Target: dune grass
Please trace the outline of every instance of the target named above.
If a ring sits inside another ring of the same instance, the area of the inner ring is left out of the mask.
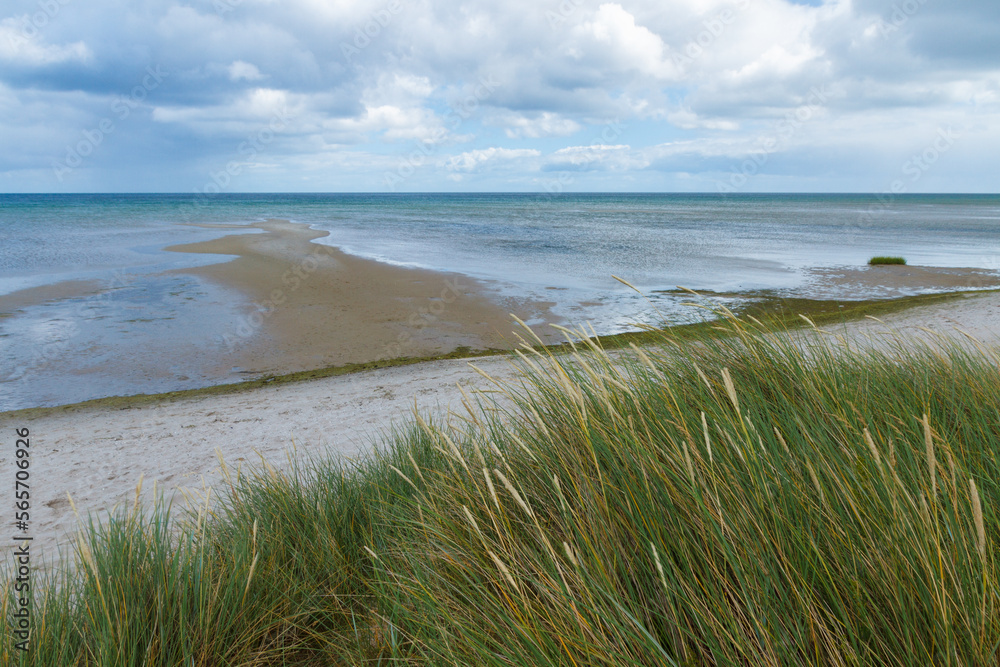
[[[363,461],[300,459],[285,472],[262,466],[231,476],[228,490],[196,511],[130,507],[83,532],[75,567],[42,586],[35,595],[32,657],[13,655],[9,642],[0,648],[3,664],[70,665],[297,665],[362,664],[552,665],[996,665],[1000,640],[1000,597],[996,543],[1000,530],[1000,361],[991,350],[943,342],[840,347],[821,335],[776,335],[754,322],[725,317],[715,334],[681,341],[665,335],[658,346],[609,354],[589,339],[564,356],[523,348],[521,384],[496,386],[495,400],[478,394],[466,413],[440,423],[420,418]],[[6,591],[0,603],[7,615],[13,602]]]
[[[868,263],[870,265],[906,265],[906,262],[905,258],[896,256],[875,256],[870,259]]]

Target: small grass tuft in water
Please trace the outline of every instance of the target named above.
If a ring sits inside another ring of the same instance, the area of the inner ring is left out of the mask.
[[[905,258],[896,256],[875,256],[869,260],[868,264],[873,266],[878,265],[906,265],[906,261]]]

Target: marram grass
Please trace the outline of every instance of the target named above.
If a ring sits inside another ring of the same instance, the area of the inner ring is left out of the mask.
[[[72,665],[308,665],[367,664],[531,665],[998,665],[1000,610],[996,550],[1000,526],[1000,368],[992,350],[943,342],[844,346],[818,334],[778,335],[730,317],[715,336],[608,355],[587,339],[561,358],[522,348],[522,379],[445,423],[419,419],[361,464],[302,459],[286,473],[263,467],[234,477],[220,500],[173,520],[164,506],[124,511],[107,523],[86,528],[74,569],[36,594],[32,657],[12,655],[9,643],[0,648],[3,664]]]
[[[875,256],[870,259],[868,263],[870,265],[904,265],[907,263],[905,258],[897,256]]]

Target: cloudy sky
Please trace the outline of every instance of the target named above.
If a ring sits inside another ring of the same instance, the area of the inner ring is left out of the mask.
[[[1000,1],[985,0],[482,0],[5,0],[0,7],[0,192],[203,191],[738,191],[997,192],[1000,149]]]

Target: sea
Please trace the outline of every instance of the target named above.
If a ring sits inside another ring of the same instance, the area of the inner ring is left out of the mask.
[[[599,333],[615,333],[651,323],[680,322],[691,318],[690,298],[676,294],[677,287],[722,294],[758,290],[809,297],[818,293],[809,269],[864,265],[872,255],[900,255],[916,265],[1000,269],[1000,195],[716,194],[482,194],[0,194],[0,295],[66,281],[97,281],[100,292],[33,305],[0,318],[0,411],[75,402],[98,397],[169,391],[238,380],[238,369],[220,373],[210,362],[247,298],[231,289],[173,269],[224,261],[231,257],[164,251],[166,246],[215,238],[234,230],[204,228],[205,224],[243,225],[277,217],[331,232],[317,241],[380,262],[466,274],[481,280],[499,297],[529,298],[553,303],[552,312],[569,324],[592,326]],[[875,295],[857,291],[840,297],[865,299]]]

